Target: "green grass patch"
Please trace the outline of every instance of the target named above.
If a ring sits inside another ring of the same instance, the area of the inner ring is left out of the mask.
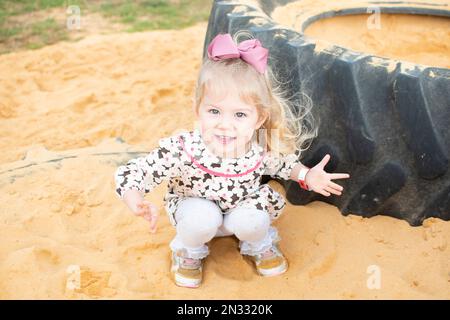
[[[30,23],[24,25],[1,29],[0,34],[0,44],[2,44],[0,50],[2,53],[10,51],[13,49],[23,48],[32,49],[42,48],[41,47],[59,42],[59,41],[68,39],[68,35],[66,27],[59,24],[52,18],[50,18],[43,20]]]
[[[162,29],[178,29],[186,27],[200,21],[206,21],[210,13],[212,2],[211,0],[164,0],[138,0],[134,1],[128,0],[113,0],[93,7],[90,9],[100,12],[106,17],[118,22],[129,25],[128,32]]]
[[[8,28],[4,28],[0,29],[0,42],[11,37],[15,36],[19,34],[23,31],[23,28],[21,27],[12,27]]]
[[[42,46],[53,44],[59,41],[68,39],[67,31],[65,27],[58,24],[52,17],[43,21],[36,22],[30,25],[30,30],[29,28],[30,36],[37,38],[41,41],[36,42],[38,43],[33,45],[35,49],[37,45],[42,44]]]
[[[81,10],[81,19],[90,13],[99,13],[112,22],[123,24],[126,31],[133,32],[161,29],[178,29],[187,27],[201,21],[207,21],[212,5],[212,0],[99,0],[93,1],[83,0],[0,0],[0,54],[23,48],[34,49],[63,40],[69,40],[69,32],[64,24],[58,18],[59,24],[52,18],[47,18],[46,10],[60,8],[62,13],[71,5],[78,5]]]
[[[73,4],[81,6],[81,5],[85,5],[85,1],[55,0],[0,0],[0,17],[3,12],[7,16],[14,16],[32,12],[41,10],[45,10],[60,7],[66,7]]]

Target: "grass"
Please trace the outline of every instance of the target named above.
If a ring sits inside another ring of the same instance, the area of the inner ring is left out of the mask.
[[[178,29],[190,26],[198,22],[207,20],[211,9],[212,0],[90,0],[0,0],[0,54],[21,49],[34,49],[63,40],[70,40],[70,35],[65,24],[67,17],[66,11],[69,5],[78,5],[81,10],[81,20],[85,14],[98,13],[112,23],[123,25],[123,30],[129,32],[135,32],[160,29]],[[58,21],[51,14],[52,10],[58,10]]]
[[[61,6],[65,5],[66,1],[64,0],[39,0],[35,1],[23,0],[0,0],[0,11],[5,13],[7,17],[8,16],[14,16],[31,12],[39,10],[43,10]]]
[[[29,30],[29,39],[35,39],[27,43],[27,49],[36,49],[42,47],[46,45],[55,43],[62,40],[67,40],[68,36],[66,30],[60,27],[60,25],[52,18],[45,19],[47,20],[36,22],[31,24]]]
[[[59,41],[68,39],[68,35],[66,29],[61,27],[54,18],[47,18],[47,19],[34,22],[35,21],[28,21],[25,23],[13,23],[6,27],[2,26],[0,30],[0,53],[5,53],[23,48],[28,49],[35,49],[58,42]]]
[[[135,1],[113,0],[99,5],[95,10],[100,12],[106,17],[110,18],[114,21],[129,25],[128,31],[132,32],[139,31],[159,29],[178,29],[186,27],[200,21],[204,21],[208,19],[211,7],[212,0],[164,0],[139,0]]]
[[[50,10],[56,8],[66,8],[67,5],[73,4],[82,5],[81,1],[55,0],[37,0],[33,1],[27,0],[0,0],[0,54],[22,49],[35,49],[64,40],[68,39],[67,29],[62,24],[45,14],[46,10]]]

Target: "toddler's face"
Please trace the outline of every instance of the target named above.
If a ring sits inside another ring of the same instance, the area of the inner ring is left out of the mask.
[[[222,98],[213,95],[206,92],[202,103],[199,107],[198,114],[194,107],[194,111],[200,124],[201,135],[209,150],[219,157],[228,158],[238,157],[245,154],[251,145],[251,140],[255,132],[264,123],[265,118],[259,119],[258,111],[256,107],[248,104],[241,100],[238,95],[233,94],[229,94]]]

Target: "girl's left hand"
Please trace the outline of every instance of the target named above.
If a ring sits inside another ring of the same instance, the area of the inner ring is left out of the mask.
[[[306,184],[314,191],[328,197],[332,193],[338,195],[342,195],[343,187],[331,181],[331,180],[336,179],[342,179],[351,177],[346,173],[328,173],[324,171],[324,168],[330,159],[330,155],[328,153],[318,164],[310,169],[306,175],[305,180]]]

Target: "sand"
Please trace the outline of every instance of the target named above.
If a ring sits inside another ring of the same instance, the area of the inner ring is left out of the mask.
[[[312,39],[318,39],[331,45],[335,44],[361,53],[369,53],[381,57],[404,61],[433,67],[450,68],[450,18],[435,16],[404,14],[392,14],[382,13],[377,16],[375,3],[362,0],[306,0],[304,1],[296,1],[276,8],[272,15],[275,20],[282,24],[304,32],[306,36]],[[415,2],[404,5],[387,0],[383,0],[379,2],[386,7],[425,7],[431,9],[448,6],[448,0],[435,0],[424,3]],[[337,16],[318,20],[307,26],[305,22],[309,18],[324,12],[331,12],[355,7],[362,8],[363,14]]]
[[[281,246],[289,260],[290,268],[286,274],[273,278],[261,278],[238,252],[236,239],[230,236],[211,241],[211,254],[205,262],[204,283],[198,290],[175,287],[170,277],[169,243],[175,232],[164,212],[163,199],[166,183],[162,184],[146,197],[160,208],[162,215],[157,234],[151,235],[146,220],[134,217],[114,193],[113,174],[119,164],[136,155],[130,152],[147,152],[157,145],[158,139],[181,129],[192,129],[191,99],[200,62],[206,23],[179,31],[162,31],[128,34],[90,36],[77,43],[61,43],[34,51],[18,52],[0,56],[0,218],[0,299],[9,299],[276,299],[361,299],[365,298],[412,299],[450,299],[450,222],[428,218],[422,227],[411,227],[404,221],[382,216],[366,219],[351,215],[344,218],[334,206],[316,201],[305,206],[286,205],[284,214],[276,223],[282,237]],[[271,180],[270,185],[284,195],[282,186]]]

